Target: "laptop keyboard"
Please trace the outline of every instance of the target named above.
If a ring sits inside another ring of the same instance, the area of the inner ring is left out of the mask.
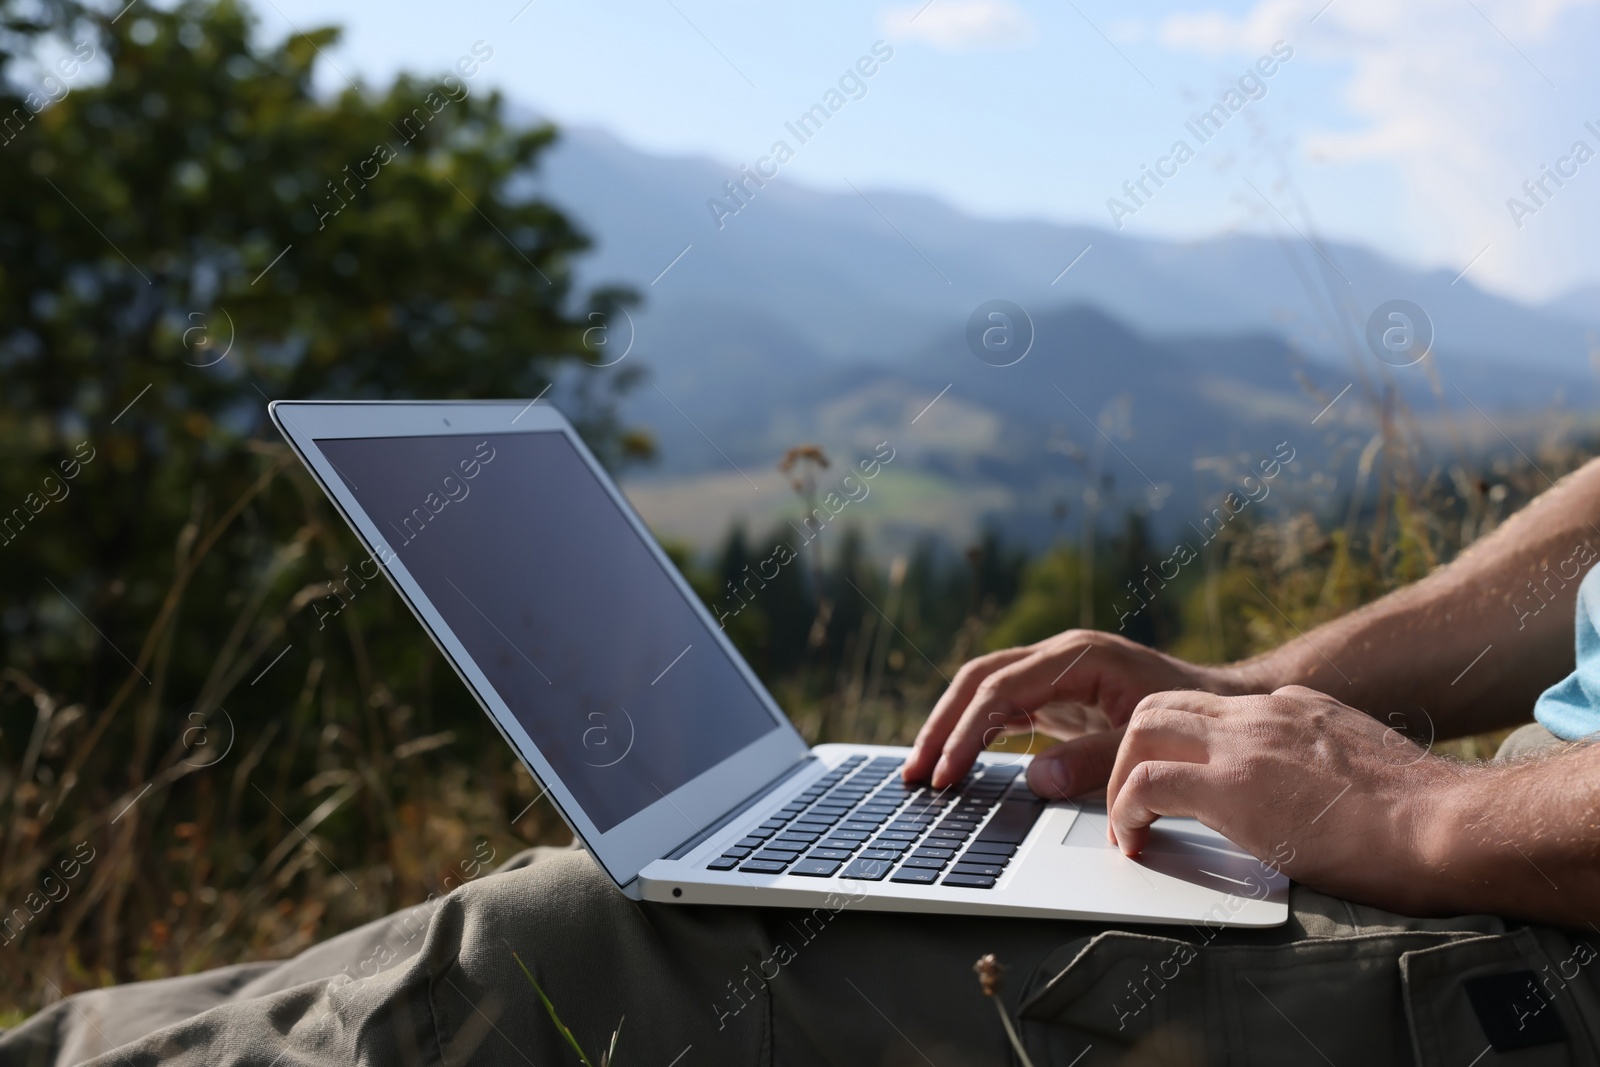
[[[855,755],[819,779],[706,867],[710,870],[867,880],[991,889],[1045,807],[1021,783],[1012,788],[1022,769],[1017,766],[976,767],[962,782],[942,790],[902,782],[898,775],[903,759]]]

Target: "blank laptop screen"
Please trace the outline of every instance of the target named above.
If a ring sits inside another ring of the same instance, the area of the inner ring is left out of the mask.
[[[771,731],[779,725],[565,435],[558,431],[507,434],[318,440],[317,445],[343,477],[346,485],[590,819],[603,833]]]

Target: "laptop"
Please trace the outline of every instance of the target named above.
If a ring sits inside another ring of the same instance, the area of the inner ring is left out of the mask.
[[[1145,852],[1130,860],[1106,842],[1103,798],[1043,803],[1025,787],[1026,755],[987,751],[963,782],[939,792],[901,779],[907,749],[845,743],[808,746],[566,418],[546,402],[274,402],[270,417],[361,540],[369,557],[334,576],[318,620],[383,572],[582,843],[622,892],[634,899],[678,903],[927,912],[1259,927],[1285,922],[1288,880],[1196,820],[1161,819]]]

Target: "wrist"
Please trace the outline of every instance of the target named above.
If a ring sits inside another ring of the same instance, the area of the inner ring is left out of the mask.
[[[1287,685],[1296,684],[1279,649],[1215,668],[1218,673],[1218,694],[1231,696],[1268,694]]]
[[[1493,771],[1489,768],[1458,764],[1431,756],[1426,758],[1430,772],[1408,802],[1404,820],[1414,827],[1408,852],[1411,858],[1400,857],[1414,900],[1409,910],[1412,915],[1495,911],[1495,901],[1490,899],[1505,876],[1504,839],[1490,833]]]
[[[1360,695],[1353,691],[1350,678],[1336,668],[1328,656],[1338,656],[1338,652],[1324,641],[1314,647],[1303,637],[1256,656],[1227,665],[1230,681],[1239,688],[1238,695],[1266,694],[1287,686],[1304,686],[1335,697],[1353,706],[1360,706]]]

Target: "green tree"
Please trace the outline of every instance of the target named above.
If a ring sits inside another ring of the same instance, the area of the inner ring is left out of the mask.
[[[275,927],[248,915],[278,900],[319,904],[306,936],[382,913],[436,885],[413,825],[430,776],[402,774],[455,730],[491,735],[405,610],[385,588],[362,589],[337,624],[318,627],[307,607],[356,560],[354,543],[264,420],[266,398],[539,396],[548,386],[610,463],[648,453],[648,439],[617,424],[611,402],[634,368],[588,368],[626,291],[574,292],[571,264],[588,242],[555,207],[521,190],[556,132],[514,127],[485,83],[496,62],[492,43],[461,41],[462,64],[443,75],[316,94],[312,72],[337,31],[324,28],[265,44],[250,12],[231,0],[187,0],[168,10],[139,4],[115,18],[72,3],[0,1],[0,258],[0,579],[6,592],[0,648],[0,899],[11,901],[81,839],[97,851],[76,892],[19,936],[59,933],[76,963],[42,973],[71,984],[171,971],[284,947]],[[177,947],[164,941],[180,897],[188,910],[212,900],[211,940]],[[228,767],[196,772],[193,745],[234,729]],[[503,747],[484,746],[483,796],[516,783]],[[473,830],[506,834],[509,813],[489,807]],[[346,860],[337,877],[317,855],[313,834]],[[12,980],[36,983],[30,964]]]

